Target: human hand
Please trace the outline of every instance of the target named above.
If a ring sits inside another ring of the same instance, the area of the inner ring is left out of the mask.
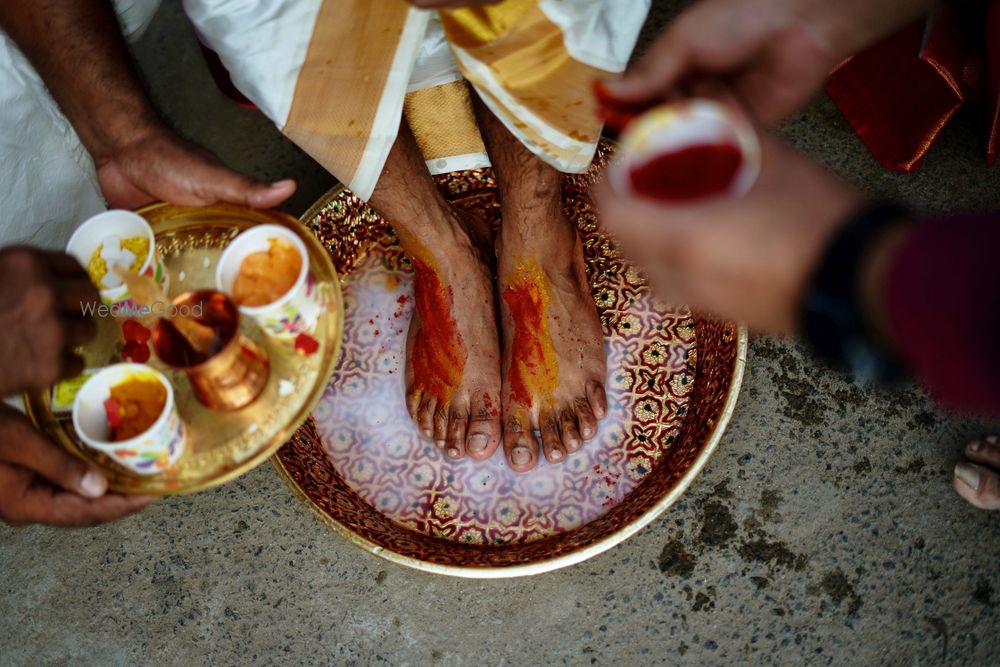
[[[701,0],[682,13],[620,80],[603,82],[609,95],[626,107],[651,106],[705,79],[725,85],[759,124],[771,125],[807,104],[821,87],[829,74],[842,60],[917,17],[935,4],[935,0],[845,0],[834,3],[824,0]]]
[[[741,198],[723,197],[683,206],[665,205],[615,193],[605,179],[593,188],[601,226],[617,240],[621,249],[644,271],[659,298],[688,305],[716,316],[746,322],[752,329],[777,334],[794,334],[798,328],[798,313],[810,278],[833,233],[862,203],[861,193],[828,173],[820,166],[770,137],[762,137],[762,166],[759,179],[749,193]]]
[[[0,397],[24,390],[38,390],[48,387],[60,379],[77,375],[83,370],[83,361],[73,350],[88,341],[96,335],[96,324],[84,311],[83,303],[98,303],[99,295],[85,271],[74,258],[62,253],[44,251],[26,247],[11,247],[0,250],[0,334]]]
[[[182,139],[162,128],[139,133],[106,152],[94,156],[101,189],[111,208],[133,209],[158,200],[180,205],[202,206],[220,202],[238,204],[256,208],[273,208],[295,193],[296,185],[293,180],[283,180],[272,184],[258,183],[226,166],[206,150]]]
[[[141,509],[153,501],[152,497],[106,493],[107,482],[97,469],[63,451],[36,431],[20,413],[7,406],[0,406],[0,520],[12,526],[20,526],[37,523],[58,526],[89,526],[114,520]]]

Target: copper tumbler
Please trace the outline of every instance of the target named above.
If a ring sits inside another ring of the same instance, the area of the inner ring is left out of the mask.
[[[160,320],[153,333],[153,347],[159,359],[172,368],[184,371],[190,381],[196,398],[209,409],[223,411],[237,410],[252,403],[265,388],[269,375],[269,362],[265,351],[239,331],[240,314],[234,302],[224,293],[212,290],[202,290],[182,294],[173,300],[170,314],[175,318],[187,317],[212,330],[216,335],[208,352],[197,351],[166,316]]]

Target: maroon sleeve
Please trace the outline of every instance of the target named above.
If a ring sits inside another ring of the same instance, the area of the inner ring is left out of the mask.
[[[885,295],[890,329],[898,345],[901,359],[942,405],[953,410],[1000,415],[1000,213],[929,219],[916,226],[891,261]]]

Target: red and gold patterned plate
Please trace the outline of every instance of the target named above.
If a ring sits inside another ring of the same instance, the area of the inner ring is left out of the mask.
[[[342,359],[312,418],[274,459],[289,481],[326,521],[358,546],[397,563],[436,573],[470,577],[505,577],[539,573],[581,561],[614,546],[652,521],[685,490],[712,454],[733,411],[744,369],[746,331],[734,324],[712,322],[655,300],[640,274],[621,259],[610,242],[598,234],[587,192],[597,171],[564,179],[565,209],[583,237],[591,288],[604,326],[608,368],[607,386],[610,410],[595,439],[558,466],[541,460],[538,469],[518,474],[506,467],[501,448],[489,462],[448,461],[430,440],[422,437],[405,410],[403,379],[406,333],[412,309],[411,269],[388,226],[351,192],[336,188],[301,219],[327,247],[343,280],[345,315]],[[453,204],[498,222],[499,212],[491,171],[479,170],[439,177],[439,184]],[[598,163],[607,159],[608,148],[602,148]]]

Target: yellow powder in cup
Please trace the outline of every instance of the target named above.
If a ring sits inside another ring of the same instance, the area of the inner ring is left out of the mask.
[[[110,388],[110,397],[105,403],[109,424],[112,428],[111,441],[118,442],[130,439],[142,434],[154,424],[162,413],[165,406],[167,393],[165,388],[160,381],[135,378],[130,378]]]
[[[149,239],[142,236],[124,238],[120,242],[121,249],[131,251],[136,258],[128,269],[131,273],[138,273],[141,269],[147,258],[149,251]],[[104,244],[100,243],[92,254],[87,267],[87,271],[93,284],[100,289],[104,289],[103,280],[108,272],[107,262],[102,256]]]

